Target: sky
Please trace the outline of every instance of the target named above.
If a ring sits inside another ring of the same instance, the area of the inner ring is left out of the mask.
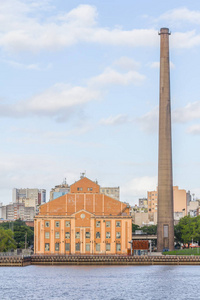
[[[85,172],[87,177],[98,182],[102,186],[120,186],[122,200],[133,205],[137,203],[139,198],[147,196],[147,191],[157,189],[158,153],[158,123],[160,38],[158,34],[161,27],[170,28],[170,59],[173,159],[173,184],[190,191],[195,197],[200,198],[200,156],[199,152],[200,122],[200,1],[172,0],[167,1],[103,0],[99,1],[59,0],[0,0],[0,124],[1,128],[0,167],[0,202],[7,204],[12,201],[12,188],[43,188],[47,190],[47,201],[50,189],[66,180],[69,185],[80,179],[80,173]]]

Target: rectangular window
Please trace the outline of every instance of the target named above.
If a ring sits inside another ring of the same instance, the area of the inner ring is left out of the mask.
[[[100,232],[96,232],[96,238],[100,238]]]
[[[90,244],[88,243],[86,243],[86,252],[90,252]]]
[[[55,243],[55,251],[59,251],[59,246],[60,244],[59,243]]]
[[[116,223],[116,227],[121,227],[121,221],[117,221]]]
[[[84,189],[82,187],[78,187],[77,190],[78,191],[82,191]]]
[[[80,251],[80,243],[76,243],[76,251]]]
[[[70,244],[69,243],[65,243],[65,251],[70,251]]]
[[[117,253],[119,251],[121,251],[121,245],[122,244],[118,243],[116,245],[116,249]]]
[[[109,228],[110,228],[110,221],[106,221],[106,227]]]
[[[48,221],[45,222],[45,227],[50,227],[50,222]]]
[[[66,227],[70,227],[70,221],[66,221],[65,225]]]
[[[76,238],[76,239],[80,239],[80,232],[76,232],[76,236],[75,234]]]
[[[49,251],[50,249],[50,245],[49,247],[50,244],[49,243],[45,243],[45,251]]]
[[[94,189],[92,188],[87,188],[88,191],[92,191]]]
[[[111,233],[110,232],[106,232],[106,238],[110,238],[111,237]]]
[[[96,227],[100,227],[100,221],[96,221]]]
[[[68,239],[70,238],[70,232],[65,232],[65,238]]]
[[[168,238],[168,225],[164,225],[164,238]]]
[[[96,243],[96,251],[99,252],[100,250],[100,243]]]
[[[110,243],[106,243],[106,251],[110,251]]]
[[[55,238],[58,239],[60,238],[60,232],[55,232]]]
[[[48,239],[49,239],[50,235],[50,233],[49,232],[45,232],[45,238]]]
[[[121,238],[121,232],[116,232],[116,237],[117,239]]]
[[[60,222],[58,221],[55,222],[55,227],[60,227]]]
[[[86,232],[85,234],[85,238],[90,238],[90,232]]]

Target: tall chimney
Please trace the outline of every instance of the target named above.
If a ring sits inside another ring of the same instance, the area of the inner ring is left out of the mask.
[[[159,33],[160,37],[160,90],[159,113],[159,147],[158,170],[158,216],[157,239],[157,251],[161,252],[164,249],[174,250],[174,227],[173,204],[173,190],[172,167],[172,151],[171,128],[171,114],[170,91],[170,79],[169,56],[169,37],[170,33],[168,28],[161,28]]]

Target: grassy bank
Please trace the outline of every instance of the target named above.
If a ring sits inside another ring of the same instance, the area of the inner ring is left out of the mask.
[[[188,249],[184,249],[171,251],[165,252],[163,252],[163,255],[200,255],[200,248],[192,248]]]

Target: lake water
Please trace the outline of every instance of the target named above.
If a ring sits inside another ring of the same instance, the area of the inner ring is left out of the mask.
[[[0,267],[0,300],[15,299],[47,299],[60,300],[64,299],[77,300],[94,300],[99,299],[108,300],[150,299],[154,300],[161,299],[200,299],[199,285],[200,279],[200,266],[28,266],[23,268],[17,267]]]

